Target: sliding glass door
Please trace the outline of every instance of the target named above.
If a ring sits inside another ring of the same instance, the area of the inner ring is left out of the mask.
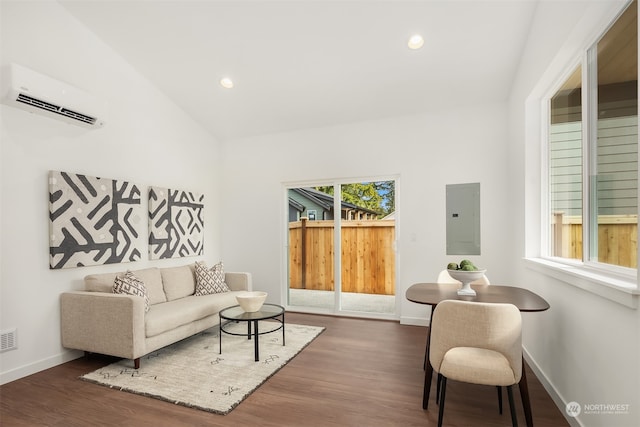
[[[335,288],[335,273],[334,200],[333,195],[311,186],[290,188],[287,190],[288,204],[288,272],[289,284],[288,289],[289,305],[309,309],[313,311],[334,311],[336,306]]]
[[[287,236],[288,304],[292,309],[311,312],[335,312],[389,316],[393,316],[396,311],[395,286],[396,259],[395,254],[395,179],[378,181],[333,183],[328,185],[293,186],[287,188]]]

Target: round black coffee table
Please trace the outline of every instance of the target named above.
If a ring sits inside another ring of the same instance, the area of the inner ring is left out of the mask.
[[[219,354],[222,354],[222,337],[223,333],[239,336],[245,336],[250,340],[253,335],[254,341],[254,347],[255,361],[259,361],[259,343],[258,336],[282,330],[282,335],[283,347],[285,344],[285,308],[279,305],[265,303],[257,312],[246,312],[238,305],[224,309],[219,312],[220,321],[219,346],[220,350]],[[231,322],[247,322],[247,333],[230,332],[224,328]],[[261,332],[259,331],[258,322],[261,320],[267,320],[273,318],[277,327]]]

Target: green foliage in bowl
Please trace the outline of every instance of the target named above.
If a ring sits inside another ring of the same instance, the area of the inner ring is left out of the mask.
[[[447,265],[447,270],[468,271],[478,271],[479,269],[474,265],[472,261],[465,259],[464,259],[458,264],[452,262]]]

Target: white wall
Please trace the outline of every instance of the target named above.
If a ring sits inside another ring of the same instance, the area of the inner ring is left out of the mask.
[[[146,193],[149,185],[198,191],[205,194],[205,259],[211,262],[220,258],[220,223],[219,206],[221,174],[219,164],[221,157],[219,143],[193,121],[55,2],[2,2],[1,64],[14,62],[67,82],[108,100],[110,108],[106,126],[98,130],[87,130],[6,106],[0,106],[1,167],[0,328],[4,330],[16,327],[18,332],[18,349],[0,354],[1,378],[3,383],[79,356],[77,352],[68,352],[60,346],[59,295],[64,291],[81,288],[83,276],[91,273],[156,266],[178,265],[193,262],[194,258],[150,262],[145,251],[141,261],[126,264],[54,270],[48,269],[48,202],[47,171],[58,170],[129,181],[139,185],[142,192],[143,213],[147,210]],[[146,243],[147,225],[144,216],[140,224],[141,240]]]
[[[407,301],[404,296],[406,290],[412,283],[433,281],[450,260],[459,260],[459,256],[446,256],[445,184],[481,182],[481,222],[482,256],[470,257],[478,265],[489,269],[490,278],[494,283],[505,282],[509,267],[503,261],[510,249],[510,242],[504,227],[510,215],[510,202],[507,196],[506,127],[506,105],[482,105],[413,116],[264,136],[233,141],[225,145],[225,198],[234,202],[224,205],[224,259],[235,264],[245,263],[253,274],[254,288],[269,291],[269,301],[282,302],[286,278],[282,260],[284,256],[284,223],[285,219],[283,182],[399,175],[397,224],[399,275],[396,292],[401,301],[401,318],[404,323],[426,324],[427,308]]]
[[[525,315],[524,346],[541,379],[545,381],[562,412],[568,402],[576,402],[582,406],[614,404],[629,405],[629,412],[624,414],[607,414],[596,409],[593,413],[582,412],[577,418],[569,418],[572,425],[617,427],[640,426],[640,310],[628,307],[527,268],[523,257],[535,255],[539,247],[540,232],[539,228],[540,148],[539,144],[540,100],[549,83],[560,77],[560,73],[578,59],[580,50],[592,43],[596,28],[604,29],[603,25],[620,10],[621,2],[540,2],[512,91],[509,104],[509,194],[512,201],[513,226],[512,238],[516,248],[509,256],[509,262],[513,267],[512,282],[528,287],[546,298],[552,308],[543,315]]]

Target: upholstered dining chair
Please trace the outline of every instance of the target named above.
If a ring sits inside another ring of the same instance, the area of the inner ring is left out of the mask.
[[[440,272],[437,279],[436,283],[441,284],[462,284],[460,282],[450,276],[446,269]],[[489,279],[484,274],[481,278],[471,283],[474,284],[484,284],[489,285],[490,283]],[[427,358],[427,351],[425,351],[424,366],[426,368]],[[502,411],[501,406],[501,394],[499,394],[500,412]]]
[[[442,426],[446,393],[447,379],[457,381],[498,387],[501,407],[501,387],[506,387],[508,395],[513,426],[518,426],[514,403],[512,386],[519,383],[522,375],[522,320],[520,312],[517,307],[511,304],[473,302],[454,300],[445,300],[438,304],[433,313],[429,359],[434,370],[438,375],[438,381],[436,398],[439,402],[438,427]]]
[[[447,270],[445,269],[440,272],[437,279],[437,283],[445,284],[446,283],[457,283],[459,284],[460,282],[450,276]],[[471,283],[474,284],[482,284],[489,285],[490,283],[489,279],[484,274],[481,278]]]

